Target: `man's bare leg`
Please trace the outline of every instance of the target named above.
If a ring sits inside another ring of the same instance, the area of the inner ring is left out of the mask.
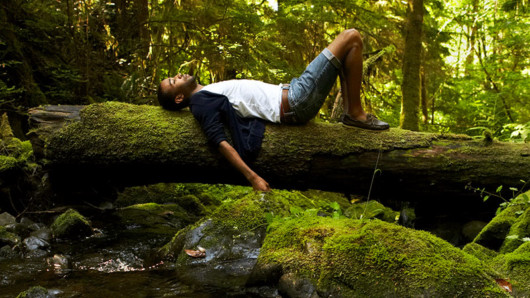
[[[342,68],[340,72],[341,87],[343,98],[344,112],[354,119],[364,121],[366,120],[366,113],[361,105],[360,94],[362,79],[363,60],[362,55],[363,45],[361,36],[357,30],[353,29],[348,29],[339,34],[331,44],[327,48],[342,62]]]

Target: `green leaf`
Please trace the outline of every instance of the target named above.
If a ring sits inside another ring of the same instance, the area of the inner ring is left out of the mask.
[[[518,189],[514,187],[510,187],[509,189],[515,192],[519,191],[518,190]]]
[[[501,185],[497,188],[496,192],[499,193],[502,191],[503,186]]]
[[[489,195],[487,195],[483,198],[483,202],[485,202],[489,199]]]

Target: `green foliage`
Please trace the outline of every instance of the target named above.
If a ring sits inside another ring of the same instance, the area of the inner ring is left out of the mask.
[[[4,3],[0,8],[0,108],[21,111],[38,104],[84,104],[112,100],[154,105],[156,88],[161,79],[179,72],[193,74],[204,84],[230,79],[256,79],[275,84],[288,82],[301,73],[310,61],[344,29],[355,28],[363,35],[365,60],[376,60],[366,71],[363,83],[364,108],[396,126],[399,122],[406,8],[402,1],[355,1],[292,0],[278,1],[278,8],[271,7],[268,1],[243,0],[225,1],[203,0],[179,1],[127,1],[111,2],[98,0],[41,2],[37,1],[13,0]],[[529,89],[530,45],[528,4],[523,1],[509,0],[497,5],[467,1],[430,1],[424,3],[422,70],[425,75],[424,89],[426,96],[423,130],[466,133],[479,136],[483,129],[470,129],[478,126],[491,130],[492,136],[501,140],[527,141],[530,117]],[[322,119],[329,119],[334,100],[339,90],[337,85],[332,91],[320,113]]]

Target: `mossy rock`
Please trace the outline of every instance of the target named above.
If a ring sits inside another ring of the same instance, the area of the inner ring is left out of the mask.
[[[93,234],[90,221],[73,209],[69,209],[58,217],[53,223],[51,227],[52,232],[55,238],[77,238],[89,236]]]
[[[505,279],[509,280],[513,286],[513,295],[516,297],[530,297],[530,242],[525,242],[512,252],[498,255],[495,259],[490,262],[491,266],[503,274]]]
[[[168,203],[175,203],[180,205],[189,212],[199,211],[198,214],[204,214],[213,211],[223,200],[240,198],[253,191],[250,187],[237,186],[220,184],[212,185],[196,183],[161,183],[151,185],[130,187],[119,193],[115,204],[120,207],[124,207],[136,204],[148,203],[152,202],[161,204]],[[186,206],[191,207],[188,210]]]
[[[162,250],[167,255],[174,255],[176,259],[176,269],[179,280],[191,283],[222,288],[236,288],[244,286],[247,282],[256,262],[269,221],[288,216],[298,216],[306,210],[311,210],[315,212],[322,206],[330,203],[323,194],[319,199],[311,198],[297,191],[274,190],[266,193],[251,192],[239,199],[225,199],[222,205],[211,214],[193,225],[186,228],[178,233]],[[185,253],[183,249],[193,250],[199,247],[205,248],[205,258],[192,258]]]
[[[500,249],[500,253],[508,253],[513,251],[517,249],[520,245],[524,243],[524,239],[530,240],[530,206],[522,215],[518,217],[514,224],[512,226],[507,236]]]
[[[17,167],[19,165],[18,161],[15,157],[9,156],[0,155],[0,173],[5,172]]]
[[[519,217],[525,210],[529,208],[528,198],[530,195],[530,191],[520,195],[516,198],[502,211],[489,222],[473,241],[474,242],[493,250],[499,251],[505,241],[507,236],[509,235],[513,225],[517,222]],[[509,249],[515,249],[514,245],[510,245]]]
[[[149,203],[142,204],[137,204],[122,208],[117,211],[117,214],[121,219],[124,224],[132,224],[141,226],[143,232],[162,234],[174,234],[178,230],[198,220],[198,217],[188,213],[179,205],[172,203],[165,204]]]
[[[342,210],[345,210],[351,206],[351,203],[345,195],[341,193],[324,191],[311,189],[305,191],[301,191],[301,193],[310,199],[315,200],[313,201],[319,202],[319,201],[323,203],[322,207],[327,208],[326,204],[330,202],[334,202],[338,203]]]
[[[48,294],[48,290],[45,288],[41,286],[34,286],[25,291],[21,292],[17,297],[18,298],[45,298],[52,297],[52,296]]]
[[[467,253],[474,256],[480,260],[486,263],[490,262],[491,261],[496,257],[498,256],[498,253],[495,251],[487,248],[479,244],[475,243],[467,243],[462,250]]]
[[[13,246],[19,244],[21,239],[17,235],[10,232],[6,230],[7,229],[3,226],[0,226],[0,247],[4,246],[5,245]]]
[[[486,268],[482,262],[430,233],[410,229],[378,220],[363,221],[348,219],[337,219],[315,216],[306,216],[273,223],[270,227],[259,256],[257,267],[280,264],[285,274],[295,274],[299,280],[309,279],[319,295],[337,297],[417,297],[421,296],[434,297],[470,297],[507,296],[494,280],[494,272]]]
[[[17,138],[12,137],[7,139],[1,140],[0,138],[0,150],[1,148],[4,155],[0,155],[0,173],[6,172],[13,169],[18,168],[22,168],[28,164],[28,162],[33,155],[32,145],[31,145],[30,141],[22,141]]]
[[[371,200],[367,202],[362,202],[356,203],[350,206],[344,213],[345,216],[354,219],[367,219],[376,218],[387,222],[394,223],[399,219],[399,215],[400,213],[389,208],[376,201]]]

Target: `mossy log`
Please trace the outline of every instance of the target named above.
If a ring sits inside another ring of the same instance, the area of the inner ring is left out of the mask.
[[[375,179],[371,193],[395,196],[396,192],[413,197],[467,193],[464,186],[470,182],[477,187],[490,187],[494,189],[500,184],[513,186],[530,177],[530,144],[507,143],[473,138],[466,136],[415,132],[393,128],[386,131],[372,131],[344,127],[340,124],[310,122],[299,126],[268,124],[261,151],[251,167],[276,188],[312,188],[360,193],[368,193],[373,175]],[[207,141],[198,124],[188,110],[176,112],[166,111],[159,107],[112,102],[85,106],[45,106],[30,110],[31,139],[36,155],[45,159],[49,168],[57,173],[67,173],[62,177],[77,181],[99,178],[133,184],[143,184],[163,181],[233,183],[247,184],[242,176],[233,169]]]

